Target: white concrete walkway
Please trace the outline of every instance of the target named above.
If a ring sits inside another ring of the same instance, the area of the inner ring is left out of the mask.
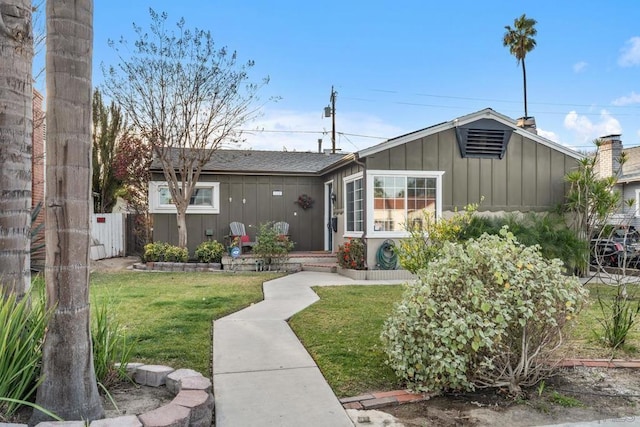
[[[264,283],[264,301],[214,322],[213,333],[213,376],[216,422],[216,427],[260,426],[297,427],[301,426],[320,427],[352,427],[353,423],[332,391],[315,363],[289,327],[286,320],[318,300],[318,296],[312,291],[311,286],[374,284],[367,281],[355,281],[333,273],[301,272]],[[405,281],[394,280],[390,281],[376,281],[375,284],[398,284]]]

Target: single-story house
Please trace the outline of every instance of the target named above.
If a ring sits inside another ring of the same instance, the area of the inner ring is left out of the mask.
[[[423,209],[431,210],[438,217],[483,199],[479,210],[487,213],[548,211],[564,201],[566,189],[565,174],[576,166],[582,154],[518,126],[516,121],[488,108],[385,141],[354,153],[275,152],[267,151],[219,150],[205,169],[198,185],[212,195],[211,204],[191,207],[187,218],[190,250],[209,237],[220,240],[229,233],[229,223],[236,220],[245,223],[253,237],[258,224],[268,221],[287,221],[290,225],[289,235],[296,244],[295,249],[303,251],[336,251],[339,244],[352,237],[364,237],[367,243],[367,260],[369,268],[375,268],[375,253],[386,239],[399,239],[406,236],[405,223],[421,218]],[[174,207],[162,201],[166,188],[159,163],[153,162],[150,189],[150,210],[154,217],[154,241],[178,242]],[[304,194],[315,202],[305,210],[296,202]]]

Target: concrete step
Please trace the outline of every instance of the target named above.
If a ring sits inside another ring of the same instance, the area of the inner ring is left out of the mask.
[[[336,263],[319,263],[302,263],[302,271],[322,272],[331,273],[337,273],[337,267]]]

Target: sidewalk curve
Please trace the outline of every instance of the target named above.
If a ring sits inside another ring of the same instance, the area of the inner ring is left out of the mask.
[[[216,427],[259,426],[297,427],[303,425],[313,427],[352,427],[353,423],[325,380],[314,361],[289,327],[286,320],[319,299],[310,286],[322,286],[368,284],[397,284],[406,282],[401,280],[375,281],[357,281],[332,273],[309,272],[304,271],[267,282],[263,285],[264,301],[215,321],[213,327],[213,383],[216,407]]]

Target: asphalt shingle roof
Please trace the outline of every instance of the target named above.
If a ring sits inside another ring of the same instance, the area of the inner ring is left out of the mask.
[[[350,153],[341,153],[329,154],[313,152],[240,150],[221,150],[216,151],[203,169],[204,172],[283,173],[306,174],[316,174],[345,159]],[[155,158],[150,169],[162,169],[159,161]]]

